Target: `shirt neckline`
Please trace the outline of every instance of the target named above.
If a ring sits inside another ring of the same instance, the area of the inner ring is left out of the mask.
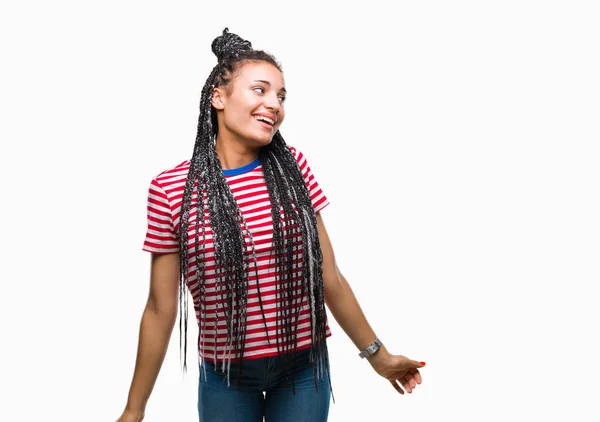
[[[257,158],[257,159],[250,163],[244,166],[238,168],[232,169],[222,169],[222,172],[224,176],[234,176],[239,175],[245,173],[254,169],[260,165],[260,157]]]

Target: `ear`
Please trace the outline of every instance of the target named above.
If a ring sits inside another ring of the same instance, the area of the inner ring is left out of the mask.
[[[223,110],[224,108],[225,103],[226,99],[226,93],[224,89],[219,87],[213,89],[212,104],[213,107],[217,110]]]

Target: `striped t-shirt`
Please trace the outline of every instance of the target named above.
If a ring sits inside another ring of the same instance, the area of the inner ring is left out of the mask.
[[[276,327],[277,306],[276,285],[278,273],[272,253],[273,228],[270,201],[260,159],[240,168],[222,171],[243,215],[254,242],[258,267],[258,279],[264,313],[264,320],[259,303],[255,267],[251,262],[247,276],[248,288],[247,320],[244,359],[264,357],[277,355]],[[188,159],[177,166],[161,173],[151,181],[148,197],[148,226],[143,250],[153,253],[175,253],[179,252],[178,230],[182,198],[190,164]],[[194,239],[196,195],[195,189],[190,208],[188,288],[192,296],[198,325],[205,328],[200,330],[199,353],[202,358],[212,360],[215,352],[215,311],[217,299],[215,291],[214,253],[211,228],[206,219],[205,306],[203,310],[209,315],[200,315],[200,298],[196,280],[195,243]],[[288,146],[298,163],[309,191],[315,214],[327,206],[329,202],[319,186],[303,154],[293,147]],[[310,309],[307,292],[305,292],[297,330],[297,350],[311,346]],[[217,357],[220,361],[226,354],[225,346],[227,338],[226,322],[220,307],[217,335]],[[300,255],[296,277],[301,275],[302,264]],[[250,239],[245,232],[247,251],[251,251]],[[330,328],[326,326],[327,337],[331,336]],[[265,332],[265,321],[269,332]],[[204,217],[208,219],[208,209]]]

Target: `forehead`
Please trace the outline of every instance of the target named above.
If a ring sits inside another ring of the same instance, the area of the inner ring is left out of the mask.
[[[259,80],[268,81],[276,89],[280,89],[285,87],[283,75],[276,67],[269,63],[265,62],[247,62],[239,70],[236,80],[236,82],[249,83]]]

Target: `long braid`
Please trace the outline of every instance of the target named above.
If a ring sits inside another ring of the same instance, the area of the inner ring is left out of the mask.
[[[180,264],[180,349],[184,335],[183,371],[186,371],[187,325],[187,295],[184,288],[194,281],[198,290],[201,323],[198,344],[200,348],[208,317],[214,312],[215,330],[213,360],[222,362],[221,370],[227,373],[228,383],[233,355],[237,354],[237,381],[241,379],[245,346],[249,275],[253,268],[259,302],[266,332],[268,332],[258,279],[258,266],[255,245],[247,223],[223,174],[215,145],[218,128],[216,114],[212,108],[213,88],[220,86],[227,88],[242,64],[249,62],[267,62],[282,70],[272,55],[252,48],[251,43],[226,30],[212,42],[212,49],[218,58],[218,63],[211,72],[202,90],[199,108],[198,130],[182,199],[179,226]],[[286,373],[291,374],[295,393],[294,366],[294,355],[297,345],[297,328],[304,295],[308,295],[311,314],[311,345],[310,360],[314,368],[315,384],[329,368],[326,339],[326,319],[322,272],[322,260],[315,214],[307,187],[297,162],[278,131],[269,145],[261,148],[260,159],[270,200],[273,223],[273,247],[279,278],[276,289],[281,314],[277,319],[277,349]],[[215,310],[207,309],[206,296],[206,260],[210,250],[207,244],[207,226],[211,229],[215,270]],[[217,330],[222,317],[227,325],[226,343],[222,354],[218,357]],[[191,207],[195,199],[195,222],[190,232]],[[192,238],[195,267],[190,269],[190,245]],[[297,277],[300,261],[302,265],[301,277]],[[246,235],[251,246],[248,250]]]
[[[180,349],[182,348],[182,338],[184,338],[183,357],[183,371],[186,372],[187,338],[188,298],[185,289],[189,272],[188,246],[189,242],[188,235],[189,230],[190,208],[193,196],[194,187],[199,181],[204,187],[205,181],[205,173],[200,173],[199,175],[199,161],[192,158],[182,200],[179,225],[180,272],[179,295],[179,315]],[[194,148],[193,157],[201,156],[201,147],[206,144],[205,139],[212,131],[212,122],[210,116],[210,107],[212,96],[212,90],[208,82],[213,79],[220,70],[220,65],[216,65],[211,73],[201,93],[200,109],[197,136]],[[203,239],[205,229],[204,218],[202,218],[202,223]],[[196,241],[196,257],[199,253],[198,244]],[[196,274],[199,283],[198,267],[196,268]],[[182,335],[182,322],[185,335]],[[201,174],[202,180],[198,180]],[[199,196],[197,196],[197,203],[199,200]],[[196,260],[196,265],[200,261]]]
[[[261,150],[261,160],[267,186],[271,184],[278,187],[278,195],[273,194],[269,191],[272,207],[272,212],[275,216],[275,208],[281,206],[283,210],[283,217],[287,222],[289,217],[297,221],[302,237],[302,282],[308,288],[311,311],[311,325],[312,347],[310,359],[314,362],[315,378],[315,385],[318,390],[317,379],[322,378],[324,369],[328,371],[326,336],[325,303],[323,290],[322,267],[322,259],[315,213],[312,207],[312,203],[302,175],[295,159],[278,131],[273,138],[272,142]],[[278,251],[285,250],[281,244],[282,238],[281,234],[276,233],[274,224],[274,249]],[[297,326],[297,317],[292,328],[291,318],[284,318],[286,332],[293,332],[295,337]],[[281,357],[285,367],[294,365],[293,355],[289,354]],[[288,271],[279,260],[279,270],[282,274]],[[288,204],[291,200],[301,212],[297,213]],[[287,198],[277,204],[279,196]],[[287,243],[288,249],[293,241],[291,237]],[[283,277],[280,284],[284,284]],[[294,385],[293,371],[292,380]]]

